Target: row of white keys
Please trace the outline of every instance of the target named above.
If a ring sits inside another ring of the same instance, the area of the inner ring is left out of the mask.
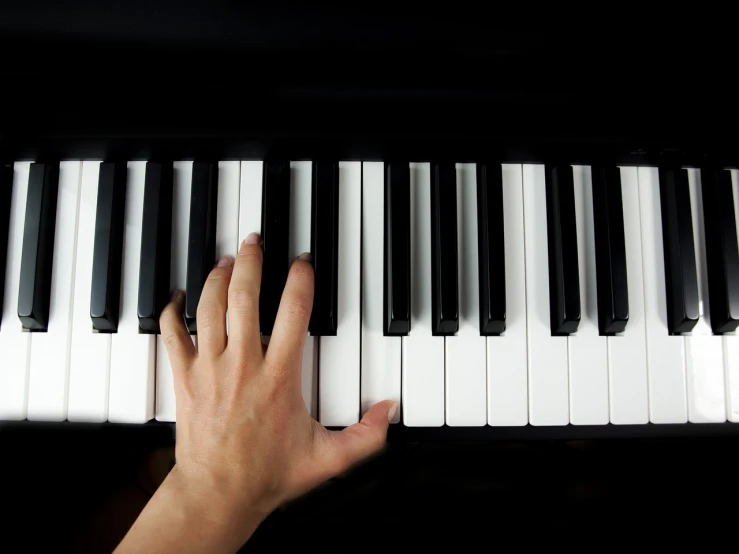
[[[339,162],[338,270],[337,298],[338,302],[337,336],[321,336],[319,354],[319,421],[326,426],[347,426],[359,421],[360,399],[361,325],[361,294],[362,178],[362,162]]]
[[[457,335],[445,337],[446,359],[446,423],[450,426],[481,426],[487,423],[486,366],[486,340],[479,333],[479,286],[477,232],[477,188],[475,164],[457,164],[457,217],[459,312],[459,329]],[[424,267],[416,271],[426,271]]]
[[[599,334],[597,306],[595,249],[592,180],[592,174],[590,166],[572,166],[573,176],[581,306],[581,317],[577,333],[567,337],[569,356],[569,392],[570,422],[577,425],[603,425],[609,423],[608,372],[607,339]]]
[[[384,337],[383,330],[383,302],[384,242],[384,162],[363,162],[362,204],[362,280],[361,393],[361,413],[363,414],[375,403],[388,399],[400,403],[401,397],[401,337]],[[392,422],[399,421],[400,409]]]
[[[189,220],[193,161],[178,161],[173,163],[172,224],[170,259],[170,289],[184,291],[186,287],[187,261],[189,233]],[[161,421],[176,422],[176,401],[172,369],[163,337],[160,333],[156,336],[157,346],[156,379],[156,419]]]
[[[289,237],[289,259],[294,259],[301,254],[311,250],[312,185],[312,162],[308,161],[291,162],[290,220]],[[318,352],[318,337],[314,337],[308,334],[305,341],[302,355],[301,386],[303,398],[307,409],[312,417],[317,417],[317,374]]]
[[[722,422],[726,420],[726,407],[725,400],[723,338],[713,334],[710,323],[710,298],[709,298],[701,184],[699,169],[687,169],[688,175],[696,261],[699,302],[699,319],[693,330],[685,339],[687,392],[688,402],[688,420],[693,423]]]
[[[683,423],[687,421],[687,404],[685,370],[684,337],[669,335],[667,329],[665,272],[658,169],[650,167],[639,167],[638,171],[642,234],[641,232],[647,348],[648,384],[649,398],[649,420],[653,423]]]
[[[727,419],[732,422],[739,422],[739,332],[723,336],[724,345],[725,367],[726,404],[727,414]],[[739,170],[731,170],[733,190],[734,206],[737,231],[739,240]]]
[[[112,334],[94,332],[90,316],[90,300],[93,266],[93,259],[99,172],[100,162],[86,161],[82,163],[82,171],[77,232],[76,265],[74,276],[74,308],[72,325],[69,382],[68,419],[74,421],[105,422],[108,416],[108,398],[110,353]]]
[[[16,162],[14,166],[13,189],[11,197],[11,204],[4,298],[2,318],[0,322],[0,389],[0,420],[21,420],[26,418],[27,412],[28,367],[31,333],[24,332],[17,314],[20,280],[22,251],[30,162]]]
[[[410,219],[411,233],[411,331],[409,335],[402,337],[402,381],[403,421],[406,426],[442,426],[445,422],[445,338],[432,335],[431,322],[431,246],[430,163],[411,163],[410,167],[411,207]]]
[[[610,422],[614,424],[632,424],[647,423],[649,418],[646,323],[651,320],[656,325],[659,321],[659,317],[654,318],[657,302],[657,292],[651,291],[649,308],[654,311],[649,316],[645,315],[645,285],[642,258],[642,226],[640,210],[639,183],[637,167],[620,168],[624,226],[624,236],[626,260],[629,309],[629,318],[625,331],[619,335],[607,337],[608,353],[608,372],[609,414]],[[660,287],[656,275],[652,270],[651,287]],[[662,294],[664,300],[664,280],[662,280]],[[668,336],[664,333],[659,338]]]
[[[505,255],[506,307],[506,329],[501,336],[487,338],[488,425],[496,426],[521,426],[528,424],[527,314],[523,185],[522,166],[517,164],[502,164],[502,173]]]
[[[543,165],[524,164],[523,169],[524,213],[526,268],[526,299],[528,350],[529,422],[538,426],[569,424],[568,365],[568,346],[566,337],[552,336],[550,326],[548,250],[545,169]]]
[[[155,403],[155,379],[156,335],[140,333],[137,313],[140,258],[142,231],[146,162],[128,162],[128,177],[127,182],[121,283],[120,314],[118,332],[112,335],[111,353],[108,421],[120,423],[143,423],[154,417]]]
[[[29,367],[28,412],[28,420],[64,421],[67,417],[68,382],[74,290],[76,230],[81,170],[81,161],[65,161],[60,163],[57,206],[50,294],[49,323],[47,332],[32,334]]]

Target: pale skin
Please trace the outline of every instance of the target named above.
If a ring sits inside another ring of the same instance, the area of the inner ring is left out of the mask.
[[[262,267],[262,252],[259,235],[253,233],[245,239],[236,258],[222,258],[211,273],[203,289],[197,312],[198,346],[197,352],[183,320],[184,294],[176,291],[161,317],[161,330],[173,370],[177,405],[176,464],[133,525],[115,552],[235,552],[245,543],[267,515],[277,508],[383,449],[389,423],[398,406],[392,401],[381,401],[365,413],[360,422],[340,431],[329,431],[310,416],[301,395],[301,359],[313,301],[313,271],[308,257],[302,255],[291,267],[268,348],[263,347],[259,329],[258,301]],[[228,335],[226,331],[226,309],[228,313]]]

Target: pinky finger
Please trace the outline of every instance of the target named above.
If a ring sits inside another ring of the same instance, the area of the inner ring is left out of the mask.
[[[196,350],[185,324],[184,315],[184,303],[185,297],[183,291],[174,291],[169,304],[164,309],[160,318],[160,325],[162,336],[176,381],[182,371],[190,366],[196,356]]]

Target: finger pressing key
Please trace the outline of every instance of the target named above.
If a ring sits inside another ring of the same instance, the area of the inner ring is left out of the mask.
[[[178,379],[178,371],[189,367],[196,357],[196,351],[185,324],[184,315],[184,302],[185,296],[182,291],[173,291],[169,304],[165,307],[160,316],[160,327],[163,339],[176,379]]]
[[[261,236],[257,233],[250,233],[242,243],[235,264],[228,293],[229,321],[229,344],[237,348],[244,349],[247,356],[253,354],[261,356],[262,351],[259,323],[259,297],[261,284],[263,255],[261,247]]]
[[[226,348],[227,335],[226,330],[226,315],[228,299],[228,290],[235,260],[229,256],[224,256],[218,262],[216,266],[210,273],[203,287],[197,311],[198,353],[214,357],[220,356]]]
[[[300,363],[294,364],[296,360],[300,361],[306,336],[313,304],[314,288],[314,274],[310,254],[302,254],[291,266],[281,300],[266,357],[270,360],[273,367],[301,367]]]

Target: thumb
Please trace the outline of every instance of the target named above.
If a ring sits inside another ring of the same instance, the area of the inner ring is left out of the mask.
[[[335,474],[343,473],[359,462],[381,451],[385,445],[389,423],[397,411],[398,405],[389,399],[373,405],[365,414],[361,421],[348,427],[341,431],[332,433],[332,442],[331,455],[338,465],[333,467]]]

